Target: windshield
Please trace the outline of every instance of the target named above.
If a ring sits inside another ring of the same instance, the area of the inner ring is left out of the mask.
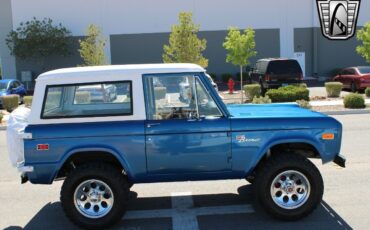
[[[362,74],[370,74],[370,67],[358,67],[359,72]]]
[[[6,91],[7,89],[7,87],[8,83],[0,82],[0,91]]]

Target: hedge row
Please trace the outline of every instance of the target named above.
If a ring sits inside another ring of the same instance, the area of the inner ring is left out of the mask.
[[[309,101],[309,91],[307,88],[294,86],[290,85],[291,86],[287,86],[276,89],[272,89],[268,90],[266,94],[272,101],[273,102],[295,102],[298,100],[302,100]]]

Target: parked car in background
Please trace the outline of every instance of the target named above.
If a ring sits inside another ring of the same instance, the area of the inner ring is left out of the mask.
[[[117,97],[117,90],[115,85],[109,84],[98,84],[96,85],[90,85],[80,86],[77,88],[77,92],[89,92],[90,94],[90,100],[93,102],[110,102],[114,101]]]
[[[24,86],[21,82],[15,79],[2,79],[4,80],[0,80],[0,97],[3,96],[14,94],[20,95],[19,96],[20,98],[20,102],[23,102],[23,97],[26,95],[27,91]],[[0,99],[0,103],[2,103],[1,101]]]
[[[367,89],[365,88],[370,87],[370,66],[363,66],[359,67],[351,67],[341,70],[338,75],[334,77],[334,81],[337,81],[342,83],[344,88],[349,89],[353,92],[361,91]]]
[[[256,62],[256,65],[250,73],[251,82],[257,83],[261,85],[261,89],[263,93],[268,89],[273,88],[277,88],[291,84],[301,83],[303,79],[303,73],[301,68],[297,60],[292,59],[278,58],[269,58],[267,59],[261,59]]]

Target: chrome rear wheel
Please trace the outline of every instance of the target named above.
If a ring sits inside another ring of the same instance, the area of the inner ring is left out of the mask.
[[[91,179],[83,182],[76,188],[74,195],[74,204],[76,208],[80,213],[86,217],[95,219],[96,218],[100,218],[108,214],[112,208],[114,203],[114,196],[111,188],[107,184],[102,181],[98,180]]]

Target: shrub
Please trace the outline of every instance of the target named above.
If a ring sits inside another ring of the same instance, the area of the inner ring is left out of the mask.
[[[270,97],[272,101],[273,102],[294,102],[298,100],[304,100],[309,101],[309,90],[305,88],[301,87],[297,87],[292,85],[288,86],[282,87],[278,89],[271,89],[267,91],[266,95]]]
[[[311,109],[312,107],[308,101],[304,100],[297,100],[296,102],[300,107],[308,109]]]
[[[365,91],[366,97],[370,97],[370,87],[367,87]]]
[[[23,101],[26,107],[31,107],[33,98],[32,96],[24,96],[23,99]]]
[[[51,19],[47,18],[40,20],[33,18],[32,20],[25,22],[21,22],[17,29],[11,31],[7,36],[6,43],[11,52],[11,54],[22,59],[35,58],[38,60],[43,61],[52,56],[66,56],[70,54],[70,31],[59,23],[60,24],[55,24]]]
[[[268,96],[262,97],[263,96],[259,97],[255,96],[253,99],[253,102],[251,103],[256,104],[269,104],[273,102],[271,100]]]
[[[9,112],[11,112],[19,106],[19,96],[17,95],[7,95],[2,97],[2,102],[3,108]]]
[[[90,92],[84,91],[79,91],[81,92],[76,92],[75,99],[75,103],[78,104],[86,104],[90,103],[91,99]]]
[[[226,73],[225,73],[221,75],[222,80],[225,84],[226,83],[228,82],[231,77],[232,79],[232,74]]]
[[[347,108],[352,108],[354,109],[363,108],[367,107],[365,105],[365,100],[362,95],[356,93],[352,93],[347,95],[346,95],[344,99],[344,107]]]
[[[325,87],[327,92],[327,96],[330,97],[339,97],[342,89],[343,88],[343,84],[339,82],[327,82],[326,84],[325,82]]]
[[[254,99],[254,97],[259,97],[261,94],[261,86],[258,84],[254,84],[250,85],[246,85],[244,86],[244,90],[246,97],[250,100]]]
[[[2,123],[3,115],[0,111],[0,123]]]
[[[164,99],[166,96],[167,90],[166,92],[166,87],[156,87],[154,88],[155,94],[155,98],[158,99]]]

